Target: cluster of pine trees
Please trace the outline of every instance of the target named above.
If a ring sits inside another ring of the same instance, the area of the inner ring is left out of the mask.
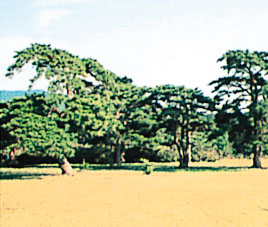
[[[24,65],[31,64],[36,69],[36,74],[31,81],[30,88],[39,78],[44,77],[49,81],[48,90],[44,93],[31,94],[0,103],[0,127],[1,133],[0,146],[2,159],[11,159],[20,154],[35,157],[39,160],[43,158],[57,160],[61,163],[65,162],[67,158],[77,162],[106,163],[136,162],[143,158],[153,161],[179,161],[180,167],[187,168],[190,160],[195,161],[213,161],[222,157],[234,155],[253,156],[253,167],[261,167],[260,156],[268,153],[268,52],[253,52],[237,50],[226,52],[219,60],[222,64],[222,68],[227,71],[228,75],[210,83],[214,88],[215,97],[207,97],[198,89],[191,89],[183,86],[163,85],[151,88],[136,86],[128,77],[120,77],[105,68],[96,60],[89,58],[80,58],[60,49],[53,48],[49,45],[34,44],[27,48],[18,52],[15,57],[15,62],[8,69],[6,76],[12,78],[15,72],[19,72]]]

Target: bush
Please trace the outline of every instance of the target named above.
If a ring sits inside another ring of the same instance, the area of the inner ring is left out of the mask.
[[[148,159],[146,159],[143,158],[139,160],[141,161],[145,164],[144,171],[145,174],[148,175],[152,173],[154,169],[152,165],[152,163],[150,163]]]

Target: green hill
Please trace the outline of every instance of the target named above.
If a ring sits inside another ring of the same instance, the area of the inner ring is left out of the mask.
[[[0,90],[0,101],[8,101],[16,97],[21,97],[27,95],[25,94],[41,93],[45,92],[46,91],[40,90],[34,90],[28,91],[22,90],[10,91],[4,90]]]

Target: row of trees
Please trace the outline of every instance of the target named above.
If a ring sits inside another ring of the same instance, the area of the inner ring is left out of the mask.
[[[253,167],[261,167],[260,157],[262,153],[268,153],[268,53],[264,52],[234,51],[227,51],[219,61],[224,63],[222,67],[229,74],[210,83],[214,86],[215,98],[207,97],[198,89],[190,89],[183,86],[164,85],[151,88],[135,86],[128,77],[120,77],[107,70],[97,61],[90,58],[82,59],[63,50],[53,48],[49,45],[34,44],[27,48],[18,52],[15,57],[15,63],[10,66],[6,75],[12,78],[15,72],[19,72],[25,64],[31,64],[37,72],[30,82],[30,89],[43,75],[49,82],[48,90],[43,94],[29,95],[0,104],[1,139],[0,148],[3,156],[20,152],[40,156],[54,157],[62,164],[66,165],[66,156],[80,162],[84,159],[89,162],[106,162],[120,164],[122,160],[133,162],[144,158],[154,161],[179,161],[182,168],[188,167],[189,160],[197,161],[202,160],[211,160],[233,154],[241,153],[245,155],[254,154]]]

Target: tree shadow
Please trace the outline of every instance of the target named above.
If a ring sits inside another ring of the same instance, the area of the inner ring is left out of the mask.
[[[211,172],[234,171],[240,171],[246,169],[250,169],[250,167],[228,167],[224,166],[216,167],[203,167],[205,166],[198,167],[194,167],[182,168],[174,166],[161,166],[159,167],[155,167],[154,170],[156,172],[204,172],[208,171]]]
[[[44,164],[46,165],[25,165],[24,167],[30,168],[45,169],[58,169],[59,168],[59,164],[46,164],[48,165]]]
[[[132,164],[128,165],[127,164],[125,165],[118,166],[102,165],[90,165],[85,168],[82,167],[81,169],[84,170],[82,169],[91,170],[124,170],[139,171],[143,171],[144,169],[144,165],[130,165]]]
[[[247,169],[251,169],[251,167],[234,167],[220,166],[218,167],[202,166],[183,168],[181,168],[177,166],[157,165],[152,164],[153,170],[155,172],[203,172],[208,171],[213,172],[232,171],[232,172],[237,171],[245,170]],[[82,167],[79,169],[84,170],[125,170],[140,171],[144,171],[146,167],[145,166],[144,164],[132,165],[134,164],[124,164],[120,166],[100,165],[89,165],[84,168]]]
[[[41,179],[46,176],[56,176],[57,174],[39,173],[20,172],[18,172],[10,171],[6,171],[4,172],[0,172],[0,180],[26,180],[37,179]]]
[[[225,166],[218,166],[214,167],[208,166],[197,166],[185,168],[181,168],[177,166],[168,166],[164,164],[163,165],[150,163],[154,172],[232,172],[241,171],[249,169],[252,169],[252,167],[245,167],[237,166],[233,167]],[[129,163],[125,163],[120,166],[112,166],[108,164],[88,164],[85,166],[78,164],[72,165],[75,171],[89,170],[93,171],[108,170],[106,171],[112,170],[116,170],[121,171],[119,170],[138,171],[145,171],[146,165],[142,163],[135,164]],[[10,168],[11,170],[0,171],[0,180],[22,180],[41,179],[47,176],[56,176],[61,174],[49,173],[40,173],[17,170],[13,170],[16,168]],[[59,166],[55,165],[35,165],[34,168],[41,169],[46,168],[44,169],[56,168]],[[266,167],[262,169],[267,169]]]

